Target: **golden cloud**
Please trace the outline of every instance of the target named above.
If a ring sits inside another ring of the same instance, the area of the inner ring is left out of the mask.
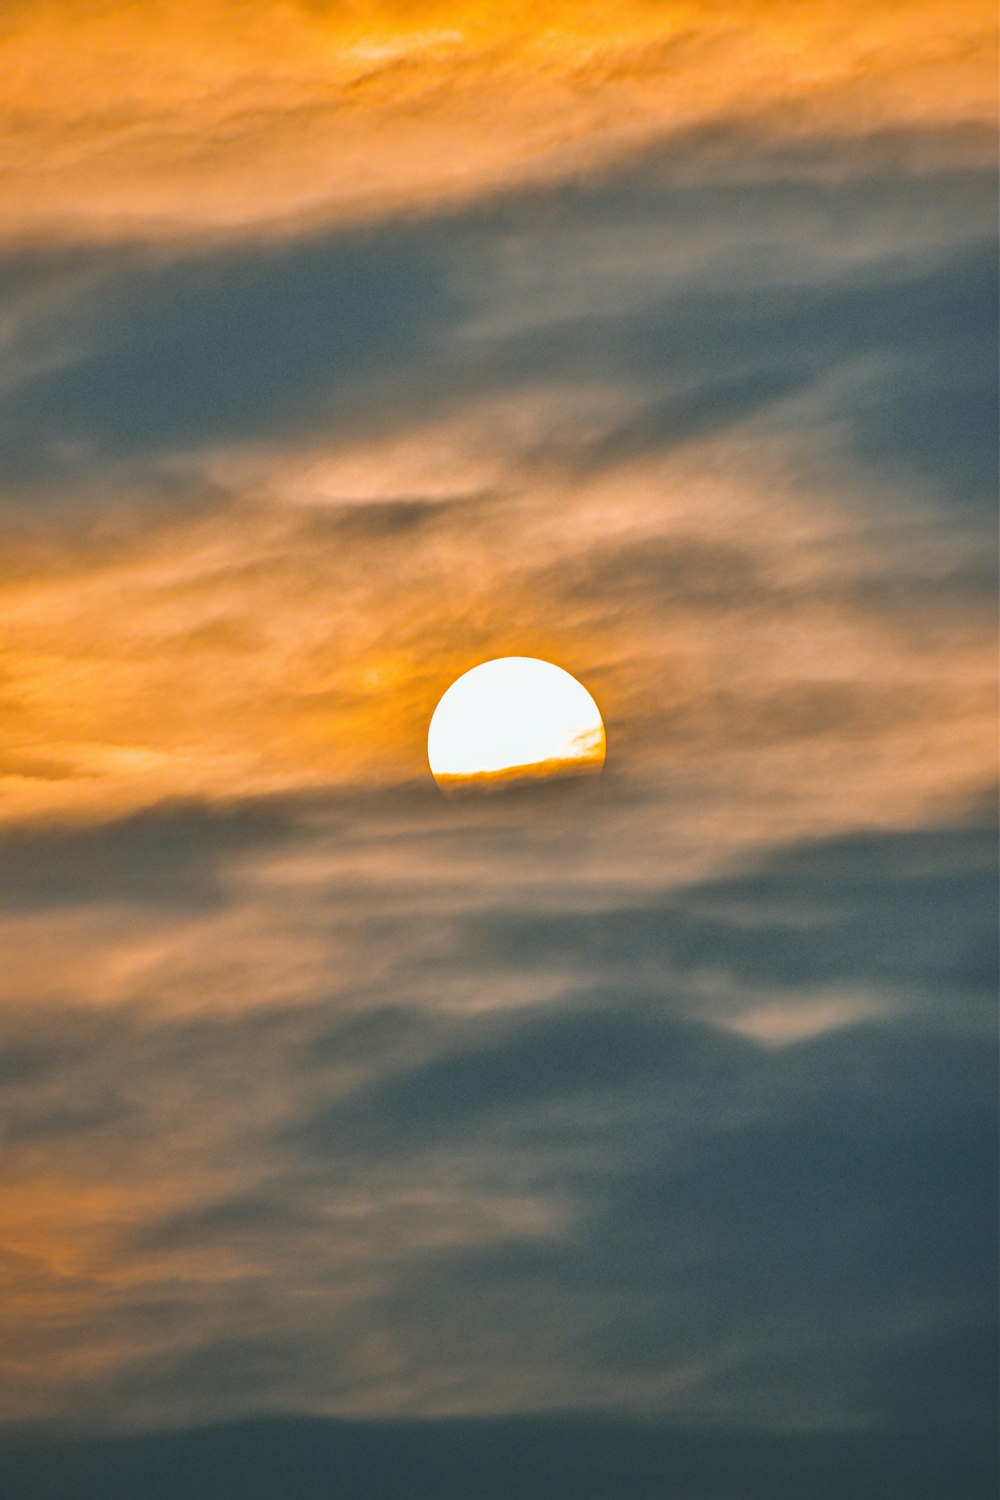
[[[0,38],[4,101],[0,212],[7,238],[39,235],[187,234],[373,213],[475,194],[522,180],[571,172],[669,132],[730,114],[760,119],[778,109],[782,132],[818,127],[855,133],[894,124],[993,119],[993,20],[980,3],[756,5],[745,0],[659,5],[633,0],[614,8],[580,3],[388,5],[216,1],[196,8],[166,0],[148,5],[50,3],[8,7]]]
[[[254,456],[256,499],[242,497],[234,459],[217,459],[216,484],[228,475],[232,498],[209,512],[152,525],[109,558],[85,554],[27,582],[14,571],[1,588],[7,640],[8,762],[1,783],[6,814],[118,808],[170,796],[231,797],[363,781],[381,786],[426,775],[425,731],[438,697],[462,671],[495,655],[535,655],[565,664],[595,692],[607,719],[611,754],[675,779],[698,767],[732,819],[804,818],[803,830],[913,817],[941,796],[969,794],[991,776],[992,652],[974,633],[927,631],[920,613],[859,593],[858,581],[893,566],[830,496],[810,494],[766,454],[715,441],[583,478],[531,471],[499,444],[491,413],[481,413],[507,486],[490,496],[478,425],[469,413],[400,442]],[[360,471],[368,475],[368,500],[349,498]]]

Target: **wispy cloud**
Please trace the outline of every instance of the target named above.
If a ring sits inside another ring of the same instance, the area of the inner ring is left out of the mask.
[[[301,1458],[299,1500],[337,1479],[353,1494],[522,1495],[661,1496],[984,1495],[996,1368],[987,1343],[995,1268],[995,655],[995,198],[990,27],[976,3],[824,6],[458,6],[98,5],[8,5],[0,38],[14,176],[0,175],[2,658],[0,778],[0,1125],[5,1177],[0,1245],[0,1476],[18,1496],[276,1492],[267,1453]],[[506,653],[550,658],[584,681],[604,714],[609,758],[602,778],[447,802],[428,775],[425,732],[438,697],[469,666]],[[56,1437],[51,1421],[134,1436]]]
[[[986,309],[994,298],[985,177],[958,142],[951,167],[931,150],[874,142],[853,176],[830,183],[830,144],[801,145],[790,160],[734,137],[696,173],[679,146],[573,191],[539,190],[425,222],[167,257],[133,249],[86,251],[83,277],[56,253],[48,269],[9,278],[17,349],[50,351],[0,403],[8,440],[9,797],[13,807],[85,802],[91,786],[121,798],[259,790],[342,777],[422,775],[422,727],[451,675],[504,650],[567,659],[602,691],[615,733],[677,753],[709,727],[717,744],[822,735],[886,739],[885,755],[946,769],[958,792],[991,773],[981,729],[994,699],[986,644],[993,589],[981,563],[996,445],[981,411],[993,379]],[[955,211],[930,211],[943,192]]]
[[[165,237],[338,216],[359,216],[475,195],[519,180],[560,177],[678,128],[726,114],[778,114],[778,129],[790,133],[816,122],[854,134],[876,125],[991,119],[994,31],[976,0],[925,0],[902,9],[853,3],[833,13],[823,5],[769,9],[741,0],[706,7],[686,0],[654,9],[634,0],[615,9],[549,0],[544,5],[474,4],[464,0],[411,9],[377,3],[349,6],[215,0],[197,10],[165,0],[141,8],[49,0],[9,7],[0,43],[12,164],[0,180],[0,200],[8,234],[104,237],[136,229]]]
[[[676,885],[637,906],[632,884],[559,887],[551,848],[548,875],[526,882],[526,855],[502,820],[461,834],[493,872],[493,898],[358,869],[369,841],[335,805],[248,808],[232,821],[180,811],[46,843],[54,889],[35,884],[34,905],[65,904],[71,859],[86,863],[78,901],[95,909],[77,952],[92,974],[103,906],[110,954],[143,956],[88,1013],[71,992],[5,1008],[2,1060],[9,1081],[5,1149],[15,1206],[6,1243],[36,1280],[59,1271],[60,1332],[44,1333],[48,1293],[16,1280],[16,1319],[34,1329],[26,1366],[34,1372],[11,1414],[117,1407],[144,1419],[231,1413],[245,1401],[323,1410],[445,1412],[638,1402],[713,1421],[737,1409],[767,1424],[858,1422],[896,1397],[870,1373],[913,1337],[939,1344],[969,1326],[988,1282],[990,1029],[995,960],[986,938],[993,877],[991,835],[974,827],[842,839],[785,850],[741,874]],[[433,870],[438,831],[417,803],[381,811],[382,836],[411,843],[410,869]],[[127,847],[150,874],[130,892],[100,885]],[[214,874],[230,910],[216,916],[187,876],[184,861]],[[283,884],[278,862],[325,850],[328,857]],[[307,970],[305,935],[323,932],[325,953]],[[830,1353],[829,1377],[805,1371],[817,1345]],[[76,1365],[75,1341],[91,1351],[85,1385]],[[820,1004],[826,1023],[802,1027],[802,1011]]]

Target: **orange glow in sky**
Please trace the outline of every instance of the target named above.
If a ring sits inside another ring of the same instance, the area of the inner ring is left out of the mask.
[[[996,13],[978,0],[6,0],[0,22],[0,1420],[144,1430],[276,1411],[391,1418],[616,1412],[840,1442],[905,1413],[880,1452],[901,1453],[937,1412],[964,1423],[966,1388],[938,1391],[934,1371],[965,1370],[972,1231],[950,1198],[987,1159],[967,1105],[984,1058],[981,890],[995,855],[995,576]],[[782,1471],[762,1493],[826,1494],[834,1480],[794,1482]],[[924,1384],[912,1412],[899,1394],[911,1369]],[[499,795],[441,797],[468,783]]]

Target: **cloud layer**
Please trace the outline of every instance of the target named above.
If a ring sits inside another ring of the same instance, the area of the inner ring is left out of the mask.
[[[822,5],[760,7],[750,0],[674,1],[665,7],[627,0],[609,17],[606,7],[566,0],[498,5],[490,0],[441,0],[419,8],[373,0],[344,6],[324,0],[212,0],[194,13],[176,0],[158,0],[140,10],[117,3],[46,0],[8,5],[0,38],[10,158],[0,178],[0,201],[8,235],[105,238],[133,231],[171,237],[384,213],[389,208],[461,200],[526,179],[555,180],[662,135],[723,114],[782,112],[787,131],[819,122],[857,134],[886,124],[992,120],[994,28],[976,0],[920,0],[907,6],[850,3],[833,14]]]
[[[990,929],[994,840],[974,824],[793,845],[737,873],[636,891],[604,877],[559,882],[554,873],[581,844],[575,814],[551,806],[537,835],[492,809],[452,831],[450,857],[430,852],[442,835],[422,796],[373,808],[367,830],[345,807],[312,802],[211,816],[183,808],[18,848],[24,921],[60,912],[63,947],[35,972],[45,996],[4,1008],[5,1156],[21,1219],[8,1227],[8,1290],[11,1417],[59,1414],[136,1422],[233,1415],[250,1406],[429,1416],[580,1407],[664,1409],[693,1422],[836,1431],[913,1419],[960,1423],[988,1404],[991,1360],[984,1317],[993,1273],[991,1123],[996,1064],[989,1045],[995,966]],[[376,827],[422,882],[360,868]],[[492,889],[444,881],[459,856],[494,868]],[[59,988],[81,963],[91,965],[89,1007]],[[946,1391],[933,1373],[939,1361],[957,1371]]]
[[[0,266],[3,741],[0,751],[0,1128],[5,1164],[0,1262],[0,1479],[26,1500],[262,1492],[379,1494],[577,1496],[990,1495],[996,1199],[995,926],[995,151],[985,75],[993,38],[977,6],[762,8],[627,6],[613,24],[590,8],[401,7],[40,5],[7,7],[0,46],[11,88]],[[474,663],[507,653],[555,660],[593,692],[609,730],[601,779],[448,803],[428,776],[425,729],[442,691]]]

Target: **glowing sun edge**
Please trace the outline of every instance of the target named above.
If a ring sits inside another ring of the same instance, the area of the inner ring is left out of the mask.
[[[599,708],[588,690],[567,671],[539,658],[505,657],[479,664],[455,680],[441,698],[432,717],[428,733],[428,761],[435,780],[444,790],[464,785],[545,779],[601,771],[606,756],[606,734]]]

